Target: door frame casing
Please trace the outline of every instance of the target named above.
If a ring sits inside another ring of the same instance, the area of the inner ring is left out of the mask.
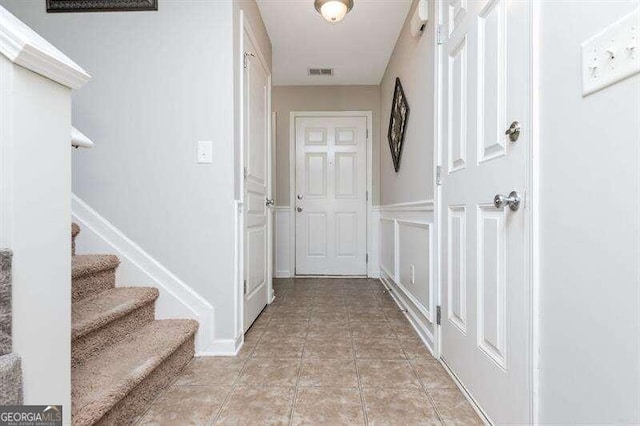
[[[296,137],[296,118],[345,117],[363,117],[367,119],[366,156],[366,185],[368,196],[366,202],[366,249],[369,256],[369,260],[366,267],[368,277],[377,277],[373,266],[372,252],[376,243],[372,240],[373,234],[372,205],[373,193],[373,111],[290,111],[289,163],[289,174],[290,178],[289,187],[290,194],[289,205],[290,216],[289,245],[289,261],[292,268],[292,276],[297,276],[296,267],[296,238],[295,191],[297,174]]]
[[[529,395],[530,423],[537,424],[539,417],[539,396],[540,342],[539,338],[540,316],[539,307],[540,289],[539,190],[540,175],[539,156],[540,145],[539,134],[539,82],[540,48],[539,44],[540,6],[535,2],[529,2],[529,35],[531,46],[529,56],[529,114],[527,118],[529,125],[530,140],[527,154],[524,195],[525,233],[524,239],[525,269],[524,274],[529,297],[528,314],[529,352],[527,361],[529,372]],[[434,53],[436,94],[435,123],[436,167],[444,168],[443,162],[442,117],[443,85],[442,74],[445,57],[443,45],[436,42]],[[447,289],[442,279],[442,255],[444,248],[442,238],[444,226],[444,207],[442,203],[442,185],[435,185],[435,220],[437,231],[437,288],[437,304],[442,307],[442,294]],[[486,414],[449,367],[442,360],[442,328],[438,325],[437,340],[437,356],[464,395],[478,413],[486,419]],[[438,0],[435,5],[436,27],[436,41],[438,28],[444,28],[444,16],[445,0]],[[443,321],[447,320],[443,311]]]
[[[267,168],[266,172],[267,184],[267,198],[273,198],[273,188],[272,169],[273,165],[272,150],[272,72],[259,45],[257,38],[243,10],[240,10],[239,60],[239,97],[240,133],[239,156],[239,170],[237,174],[241,182],[238,195],[239,199],[235,204],[237,219],[236,225],[237,233],[236,255],[237,259],[236,283],[237,313],[235,320],[235,329],[239,339],[244,342],[244,312],[245,298],[244,292],[245,268],[245,236],[246,232],[245,207],[245,185],[243,172],[245,167],[245,146],[247,142],[245,132],[245,92],[244,88],[245,70],[243,65],[245,48],[244,38],[245,32],[255,47],[256,58],[267,72],[267,107],[265,113],[267,150]],[[273,270],[272,260],[273,220],[273,209],[267,208],[267,300],[267,304],[271,303],[275,297],[272,284]],[[240,350],[240,345],[236,343],[236,350]]]

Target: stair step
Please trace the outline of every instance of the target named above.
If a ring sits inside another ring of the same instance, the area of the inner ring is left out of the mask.
[[[72,250],[72,255],[75,255],[76,251],[76,247],[75,240],[77,236],[80,232],[80,228],[78,224],[74,223],[73,222],[71,226]]]
[[[131,332],[154,320],[155,308],[154,302],[159,297],[159,291],[155,288],[133,287],[126,288],[118,287],[85,298],[74,303],[72,307],[72,359],[74,364],[80,363],[102,348],[111,346]]]
[[[156,320],[131,333],[121,341],[103,350],[89,359],[82,365],[72,369],[72,419],[75,426],[92,425],[99,421],[103,424],[129,424],[142,414],[161,389],[167,386],[194,355],[194,335],[198,327],[197,322],[192,320]]]
[[[115,271],[120,262],[117,256],[111,255],[77,255],[72,257],[72,286],[73,296],[72,300],[75,302],[91,295],[115,287]]]

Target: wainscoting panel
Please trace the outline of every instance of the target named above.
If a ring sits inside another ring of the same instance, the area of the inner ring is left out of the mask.
[[[275,237],[274,278],[288,278],[293,276],[294,272],[294,267],[292,263],[291,227],[292,213],[290,207],[275,207],[274,233]]]
[[[437,297],[435,248],[437,239],[435,232],[434,215],[434,206],[432,201],[421,201],[421,202],[401,204],[380,207],[379,234],[379,259],[381,280],[390,291],[396,302],[406,312],[409,319],[429,349],[436,354],[436,317]]]

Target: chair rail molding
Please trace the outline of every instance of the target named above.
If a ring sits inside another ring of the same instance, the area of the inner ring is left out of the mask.
[[[214,307],[189,286],[94,210],[77,196],[72,194],[72,217],[83,227],[77,245],[79,252],[112,252],[120,258],[121,263],[117,271],[117,284],[125,282],[129,285],[154,285],[161,291],[156,308],[158,319],[182,318],[190,318],[198,321],[200,325],[196,338],[196,354],[201,355],[229,355],[228,348],[236,346],[236,342],[218,341],[214,338]]]
[[[4,8],[0,5],[0,53],[14,63],[72,89],[78,89],[90,80],[91,76],[82,68]]]

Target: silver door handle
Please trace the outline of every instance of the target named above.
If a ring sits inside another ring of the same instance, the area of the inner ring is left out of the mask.
[[[505,135],[509,136],[510,141],[512,142],[516,142],[519,138],[521,130],[521,127],[519,122],[517,121],[513,121],[515,122],[512,122],[509,128],[505,131]]]
[[[500,209],[507,206],[513,211],[517,211],[519,209],[521,202],[521,198],[516,191],[513,191],[507,196],[499,194],[494,197],[494,204],[496,208]]]
[[[298,213],[302,212],[303,210],[303,208],[301,207],[297,207],[296,209]]]
[[[271,207],[275,205],[275,203],[274,199],[271,199],[267,198],[266,201],[266,205],[267,207]]]

